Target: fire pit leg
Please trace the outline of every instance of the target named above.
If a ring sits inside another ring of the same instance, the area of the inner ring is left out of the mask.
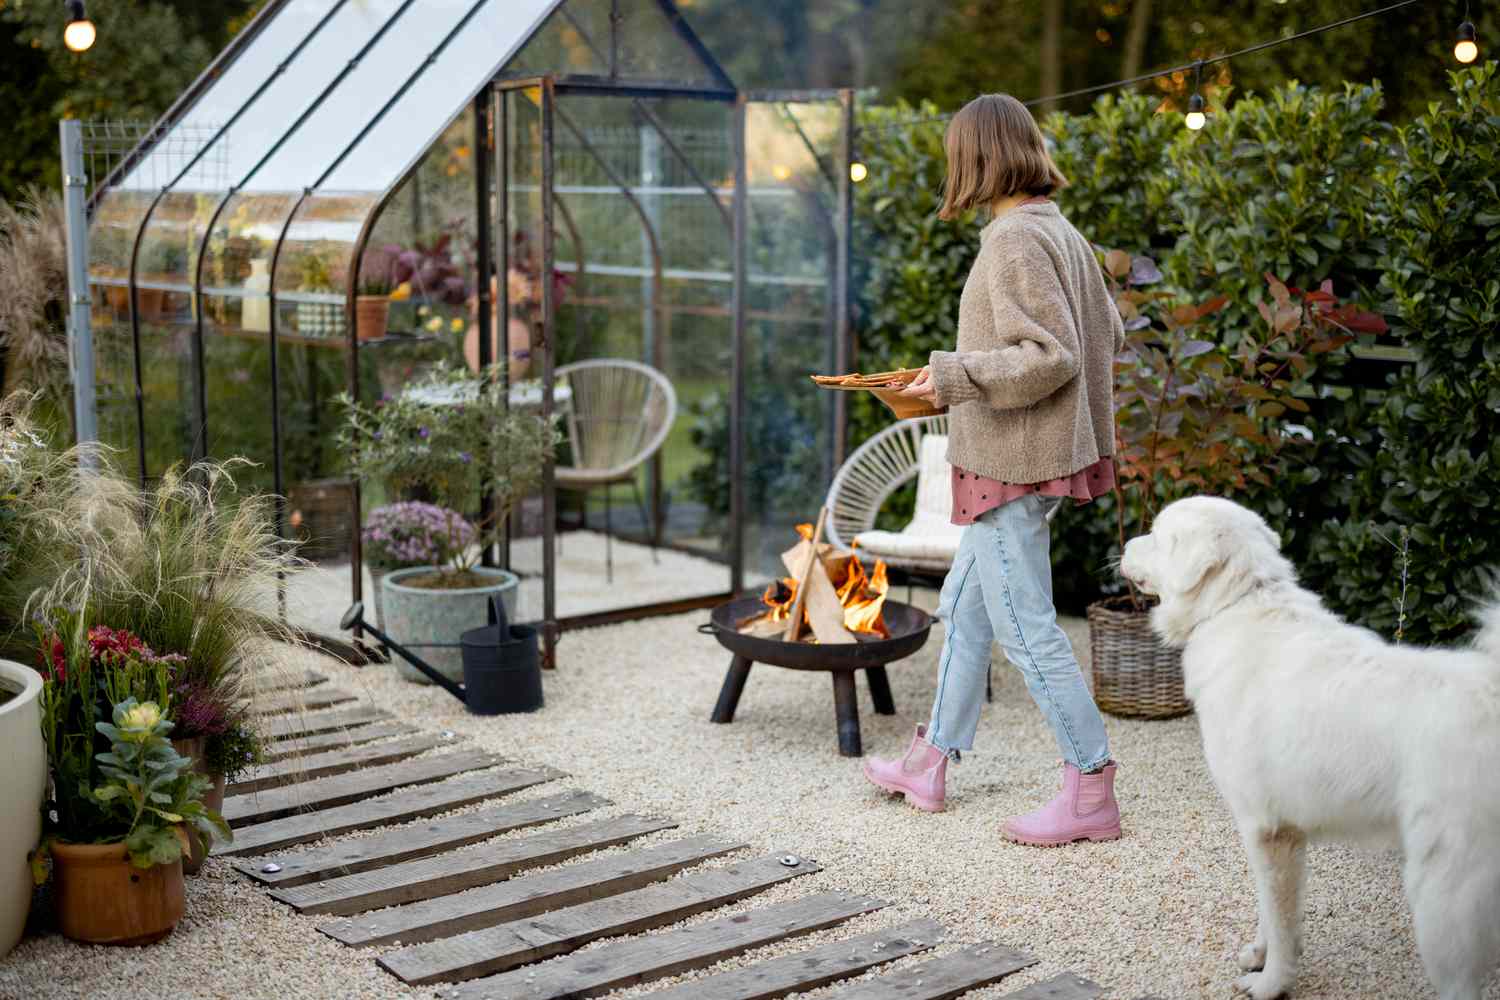
[[[885,666],[876,666],[866,669],[866,676],[876,714],[895,715],[896,710]]]
[[[856,690],[853,671],[835,671],[832,673],[840,755],[856,757],[862,756],[862,747]]]
[[[714,723],[731,723],[754,661],[735,655],[727,672],[715,707],[709,720]]]

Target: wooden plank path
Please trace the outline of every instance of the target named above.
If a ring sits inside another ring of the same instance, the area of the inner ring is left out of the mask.
[[[421,732],[416,727],[396,721],[377,721],[351,728],[340,728],[317,735],[305,736],[283,739],[268,744],[263,751],[264,763],[272,763],[300,755],[307,756],[326,751],[344,748],[393,737],[415,735]]]
[[[933,947],[944,938],[944,928],[933,920],[923,919],[762,962],[751,966],[698,979],[678,987],[651,993],[653,1000],[769,1000],[816,988],[857,975],[871,968]]]
[[[313,811],[351,803],[403,787],[436,782],[463,772],[488,768],[505,762],[500,756],[477,750],[461,750],[453,753],[429,756],[269,790],[226,799],[221,814],[231,827],[262,823],[299,813]]]
[[[239,780],[227,786],[226,795],[237,796],[383,764],[398,762],[451,742],[436,734],[420,734],[353,750],[346,748],[323,753],[290,758],[252,768]]]
[[[609,805],[609,801],[589,792],[570,792],[425,822],[358,839],[338,842],[297,854],[235,862],[235,866],[250,877],[269,886],[289,887],[388,866],[486,840],[504,833],[535,826]],[[269,864],[275,871],[263,871]]]
[[[617,846],[646,835],[675,827],[670,821],[627,815],[526,837],[500,841],[306,885],[272,890],[272,897],[304,913],[345,915],[438,897],[497,882],[526,869],[557,863],[578,855]],[[704,858],[732,850],[741,845],[732,844]]]
[[[327,708],[332,706],[358,701],[358,695],[324,685],[309,689],[291,689],[254,696],[245,703],[255,715],[266,716]]]
[[[381,957],[379,964],[405,982],[414,985],[469,979],[515,968],[571,952],[592,941],[650,931],[748,897],[790,879],[821,870],[814,862],[802,861],[791,867],[781,865],[779,854],[682,876],[667,882],[551,912],[540,918],[530,918],[393,951]]]
[[[318,927],[322,932],[353,947],[401,943],[412,945],[489,927],[643,887],[688,868],[730,853],[745,846],[700,836],[569,866],[553,871],[514,878],[485,887],[331,922]]]
[[[453,742],[453,733],[427,734],[330,686],[323,676],[307,670],[259,690],[256,707],[268,745],[267,760],[230,788],[223,815],[236,828],[234,843],[215,846],[214,852],[300,914],[333,916],[317,930],[351,948],[391,949],[375,957],[380,966],[408,985],[444,984],[438,995],[449,1000],[542,1000],[599,996],[621,988],[703,969],[748,951],[834,926],[887,905],[881,900],[840,892],[816,893],[685,927],[679,923],[822,870],[817,862],[786,853],[725,860],[748,845],[708,834],[610,851],[678,825],[670,819],[624,814],[560,825],[513,838],[502,836],[612,805],[590,791],[574,790],[443,815],[567,776],[551,768],[507,766],[502,758],[473,748],[434,753]],[[936,921],[922,918],[715,973],[649,994],[657,1000],[772,1000],[834,985],[824,1000],[954,1000],[1037,963],[1036,957],[989,941],[946,950],[918,965],[881,973],[879,966],[941,946],[947,933]],[[1095,1000],[1103,990],[1082,977],[1067,973],[1007,995],[1006,1000]],[[370,836],[303,845],[370,829]]]
[[[1036,964],[1039,960],[1029,954],[988,942],[981,942],[949,955],[927,961],[911,968],[895,971],[851,985],[830,995],[824,1000],[948,1000],[999,981],[1007,976]]]
[[[403,790],[383,798],[287,817],[237,830],[232,844],[216,843],[211,853],[216,856],[263,853],[350,832],[432,816],[563,777],[564,773],[548,768],[497,771]]]
[[[703,967],[749,950],[830,927],[887,905],[881,900],[831,891],[757,909],[749,913],[618,942],[535,966],[468,982],[441,993],[448,1000],[480,1000],[510,997],[543,1000],[598,996],[617,989]]]
[[[260,725],[261,732],[264,738],[274,741],[334,732],[370,723],[387,721],[393,719],[389,713],[371,706],[360,706],[313,713],[297,713],[263,720]]]
[[[310,688],[327,682],[327,676],[309,668],[301,669],[275,670],[267,669],[253,673],[245,687],[257,697],[280,691]]]

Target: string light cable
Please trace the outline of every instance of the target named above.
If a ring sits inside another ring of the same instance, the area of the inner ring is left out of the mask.
[[[1190,71],[1201,76],[1203,67],[1231,60],[1281,45],[1291,43],[1364,20],[1381,16],[1423,0],[1399,0],[1382,7],[1358,13],[1342,19],[1217,55],[1107,83],[1084,87],[1056,94],[1035,98],[1022,102],[1029,107],[1104,92]],[[865,132],[877,132],[949,121],[954,114],[950,112],[939,115],[905,119],[861,128]],[[1475,28],[1467,19],[1459,28],[1459,47],[1465,44],[1465,32],[1472,37]],[[1471,61],[1475,56],[1465,60],[1456,47],[1456,56],[1461,61]],[[1194,96],[1200,104],[1202,100],[1195,87]],[[1467,43],[1472,47],[1475,41],[1469,36]],[[1204,109],[1200,107],[1195,110],[1201,115]],[[1477,57],[1477,46],[1472,49]],[[1195,112],[1190,106],[1189,115]]]

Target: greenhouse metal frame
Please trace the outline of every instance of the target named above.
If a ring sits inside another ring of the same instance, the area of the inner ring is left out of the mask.
[[[133,435],[116,423],[112,444],[133,448],[141,482],[161,474],[148,460],[148,409],[175,406],[185,416],[186,440],[163,452],[187,461],[216,456],[210,428],[251,415],[215,410],[205,375],[215,341],[227,335],[264,345],[269,374],[271,454],[247,456],[268,461],[271,491],[285,498],[282,352],[307,346],[344,351],[344,391],[361,394],[361,346],[354,319],[360,267],[378,221],[449,127],[472,113],[477,327],[484,332],[512,312],[508,280],[498,280],[493,298],[484,275],[508,275],[515,219],[511,109],[523,97],[540,125],[540,146],[527,149],[539,173],[540,275],[557,275],[556,223],[560,214],[577,260],[567,263],[581,280],[588,268],[577,222],[558,193],[555,158],[559,123],[638,219],[650,260],[644,309],[664,309],[663,223],[646,211],[637,195],[649,189],[614,171],[561,104],[575,98],[619,98],[690,178],[723,222],[730,244],[727,589],[570,617],[558,613],[556,598],[557,486],[550,461],[542,494],[542,623],[550,657],[561,629],[706,606],[743,590],[747,583],[746,366],[751,284],[777,281],[754,275],[747,255],[752,226],[746,116],[760,105],[777,107],[803,144],[826,195],[802,200],[825,207],[828,305],[816,363],[847,371],[853,351],[849,320],[849,257],[854,97],[850,90],[746,93],[736,87],[669,0],[272,0],[96,188],[91,199],[90,282],[96,313],[118,296],[128,297],[128,326],[115,322],[115,384],[116,416],[133,417]],[[652,102],[696,102],[728,109],[733,163],[730,204],[684,153]],[[156,299],[179,301],[171,326],[188,362],[173,384],[178,399],[159,398],[145,382],[164,365],[143,329]],[[556,386],[558,307],[553,279],[540,284],[541,411],[551,417]],[[293,288],[289,274],[330,240],[345,248],[340,287]],[[818,443],[822,483],[842,460],[845,420],[843,393],[818,402],[832,430]],[[350,597],[362,597],[361,484],[348,479]],[[836,124],[818,147],[787,107],[818,104]],[[190,156],[171,140],[174,129],[201,128],[208,119],[220,123]],[[274,230],[267,263],[229,245]],[[659,542],[662,518],[660,465],[651,477],[651,529]],[[342,311],[316,346],[306,332],[317,310]],[[109,351],[96,348],[96,380],[105,388]],[[479,335],[479,365],[492,363],[491,336]],[[689,71],[649,73],[674,59]]]

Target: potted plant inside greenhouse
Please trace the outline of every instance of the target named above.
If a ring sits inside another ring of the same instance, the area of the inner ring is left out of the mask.
[[[299,301],[296,307],[296,324],[299,335],[312,339],[335,339],[344,335],[344,305],[335,301]],[[338,278],[328,252],[311,249],[296,262],[299,280],[298,291],[307,295],[325,295],[336,294],[338,290]]]
[[[38,626],[46,659],[42,698],[42,732],[48,755],[51,798],[45,805],[44,837],[33,862],[40,882],[51,876],[58,926],[67,937],[90,944],[147,945],[168,935],[184,913],[183,861],[195,840],[205,847],[212,838],[232,839],[223,817],[203,803],[211,783],[171,744],[173,658],[156,654],[128,632],[85,627],[86,615],[59,610]]]
[[[383,485],[391,494],[422,499],[421,505],[402,507],[398,517],[388,508],[367,522],[364,536],[380,552],[404,562],[423,557],[425,563],[385,573],[380,582],[385,632],[457,683],[464,675],[459,643],[462,632],[486,623],[490,596],[499,596],[511,621],[517,617],[519,578],[507,571],[482,565],[482,554],[496,543],[512,509],[527,494],[540,488],[544,466],[560,441],[555,423],[532,413],[507,408],[501,371],[493,366],[479,375],[441,365],[395,396],[369,406],[341,397],[346,416],[340,432],[340,450],[349,457],[350,472],[365,483]],[[398,669],[409,681],[429,682],[420,672],[398,659]],[[482,516],[477,513],[482,495],[494,501]]]
[[[1355,340],[1357,335],[1384,332],[1382,318],[1338,301],[1329,281],[1313,292],[1291,288],[1267,274],[1270,302],[1256,303],[1264,323],[1227,348],[1196,335],[1199,322],[1227,306],[1223,295],[1199,304],[1180,302],[1169,293],[1147,289],[1163,278],[1153,261],[1114,249],[1104,254],[1104,266],[1127,332],[1125,348],[1116,365],[1117,490],[1116,503],[1118,542],[1122,550],[1127,536],[1147,533],[1156,512],[1173,500],[1196,492],[1232,496],[1253,484],[1268,485],[1274,472],[1274,455],[1300,437],[1289,424],[1293,415],[1308,412],[1310,356],[1328,354]],[[1148,624],[1152,599],[1127,584],[1127,593],[1095,602],[1088,609],[1095,700],[1102,709],[1118,716],[1170,718],[1192,710],[1184,692],[1180,651],[1161,644]]]
[[[387,248],[374,248],[365,253],[361,262],[356,307],[356,330],[359,341],[379,340],[386,336],[389,317],[390,297],[394,287],[395,254]]]

